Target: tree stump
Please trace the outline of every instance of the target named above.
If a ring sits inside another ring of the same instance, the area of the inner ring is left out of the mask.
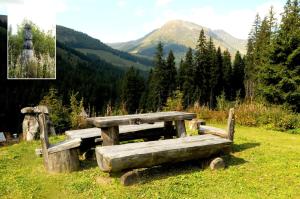
[[[78,152],[76,148],[74,148],[72,149],[64,150],[59,152],[53,153],[49,153],[48,156],[48,160],[44,162],[47,169],[50,173],[66,173],[79,170],[80,166],[80,164],[78,156]]]

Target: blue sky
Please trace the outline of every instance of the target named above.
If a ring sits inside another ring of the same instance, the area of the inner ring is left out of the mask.
[[[57,24],[63,25],[86,33],[99,39],[104,42],[118,42],[131,40],[140,38],[154,29],[159,27],[169,20],[179,19],[193,22],[207,27],[213,29],[222,29],[236,37],[246,39],[249,32],[256,13],[260,13],[263,17],[266,13],[272,4],[278,14],[281,12],[286,0],[252,0],[250,1],[232,0],[137,0],[1,0],[3,6],[5,1],[20,3],[23,1],[37,1],[52,2],[57,13],[56,18]],[[1,7],[0,12],[5,12],[5,8]]]

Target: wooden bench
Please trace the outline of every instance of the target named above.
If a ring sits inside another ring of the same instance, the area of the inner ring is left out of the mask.
[[[174,139],[153,141],[149,142],[133,143],[128,144],[99,147],[96,148],[96,152],[97,162],[101,170],[105,172],[118,172],[126,169],[143,168],[149,167],[166,163],[170,163],[190,160],[195,159],[206,158],[222,152],[229,152],[233,141],[212,135],[199,135],[197,136],[186,137]]]
[[[42,152],[44,160],[44,164],[48,172],[54,173],[69,172],[75,171],[79,169],[79,164],[78,149],[81,143],[81,139],[79,138],[70,139],[53,145],[50,144],[48,138],[48,128],[45,117],[45,113],[43,112],[39,112],[38,115],[38,119],[40,130],[40,137],[42,145]]]
[[[227,129],[225,130],[218,128],[210,126],[202,125],[199,126],[199,134],[210,134],[215,135],[220,137],[225,138],[232,140],[234,139],[234,135],[235,121],[235,115],[234,108],[232,108],[229,110],[229,114],[227,124]]]
[[[127,125],[121,126],[119,128],[120,139],[121,141],[133,139],[137,139],[150,138],[154,136],[154,137],[168,135],[167,132],[163,132],[164,127],[164,123],[162,122],[158,122],[160,123],[150,124],[131,125]],[[99,128],[89,128],[87,129],[83,129],[66,131],[65,133],[68,139],[80,138],[82,139],[97,138],[101,138],[101,129]]]
[[[160,122],[152,124],[128,125],[124,125],[119,127],[119,137],[120,141],[126,141],[138,139],[149,140],[157,140],[163,136],[165,137],[169,137],[176,136],[176,134],[174,126],[171,128],[166,129],[163,122]],[[99,128],[89,128],[87,129],[74,130],[66,131],[65,133],[67,138],[70,139],[74,139],[79,138],[83,141],[82,142],[80,147],[81,151],[85,151],[94,147],[99,144],[101,144],[103,140],[101,136],[101,129]]]

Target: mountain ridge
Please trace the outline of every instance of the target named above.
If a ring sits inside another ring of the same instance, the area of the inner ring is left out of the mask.
[[[107,44],[113,48],[135,54],[147,56],[151,56],[151,53],[144,53],[152,51],[151,49],[155,48],[158,42],[161,41],[168,48],[169,45],[173,45],[173,51],[176,51],[176,44],[182,49],[179,54],[184,55],[187,48],[192,47],[190,48],[195,49],[199,35],[201,29],[203,29],[207,38],[212,37],[216,47],[219,47],[223,50],[228,49],[233,56],[238,50],[242,54],[246,54],[246,40],[236,38],[223,30],[213,30],[209,28],[199,25],[195,23],[181,20],[173,20],[166,23],[161,27],[152,31],[141,38],[128,42],[110,43]]]
[[[136,68],[144,71],[148,71],[152,66],[152,60],[144,57],[133,55],[129,53],[114,49],[100,41],[100,40],[92,37],[85,33],[78,31],[59,25],[56,26],[57,40],[61,43],[67,45],[67,46],[80,52],[92,59],[100,59],[109,63],[116,66],[128,68],[132,66]]]

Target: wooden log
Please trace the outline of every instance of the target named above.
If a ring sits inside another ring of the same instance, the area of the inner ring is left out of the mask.
[[[124,125],[139,124],[149,123],[162,122],[168,121],[185,120],[191,120],[196,117],[196,114],[192,113],[178,112],[160,112],[156,113],[138,114],[131,115],[113,116],[105,117],[87,118],[88,123],[100,128],[105,127]]]
[[[79,170],[80,166],[78,155],[78,150],[73,148],[74,149],[70,149],[54,153],[49,154],[48,157],[48,163],[46,166],[48,172],[53,173],[66,173]]]
[[[42,149],[44,160],[44,165],[48,172],[53,173],[69,172],[78,170],[79,168],[79,163],[78,150],[77,148],[81,141],[80,139],[69,140],[62,143],[59,143],[53,146],[50,145],[48,138],[48,129],[46,125],[45,115],[43,112],[38,115],[41,134],[40,136],[42,144]]]
[[[232,141],[234,140],[235,124],[235,117],[234,108],[231,108],[229,112],[227,127],[227,129],[228,139]]]
[[[230,140],[211,135],[204,135],[200,136],[194,136],[174,139],[153,141],[151,142],[133,143],[121,145],[98,147],[96,149],[97,162],[101,170],[107,172],[117,172],[125,169],[142,168],[149,167],[166,163],[170,163],[210,157],[211,155],[220,153],[224,149],[231,147],[231,142]]]
[[[101,128],[102,136],[101,134],[103,142],[102,143],[103,146],[118,145],[119,143],[119,127],[117,126],[112,126],[114,127],[109,127]]]
[[[219,157],[215,158],[210,162],[210,169],[213,170],[217,170],[224,169],[225,167],[225,163],[223,159]]]
[[[48,138],[48,133],[47,131],[48,129],[46,125],[45,114],[43,112],[38,115],[39,126],[40,128],[40,138],[42,146],[42,150],[44,159],[44,164],[47,169],[48,161],[48,149],[50,145]]]
[[[164,125],[165,132],[172,132],[174,131],[173,122],[171,121],[166,121],[165,120]],[[172,139],[173,137],[172,133],[171,133],[164,135],[164,139]]]
[[[121,176],[120,181],[122,185],[126,186],[130,186],[139,182],[140,180],[139,172],[138,170],[135,170],[127,172]]]
[[[185,121],[183,120],[177,120],[176,122],[175,120],[176,127],[177,137],[182,138],[180,137],[185,137],[186,135]]]
[[[206,126],[202,125],[204,126],[200,126],[200,131],[199,129],[200,135],[203,134],[210,134],[222,137],[223,138],[228,138],[228,135],[226,131],[222,129],[210,126]]]

